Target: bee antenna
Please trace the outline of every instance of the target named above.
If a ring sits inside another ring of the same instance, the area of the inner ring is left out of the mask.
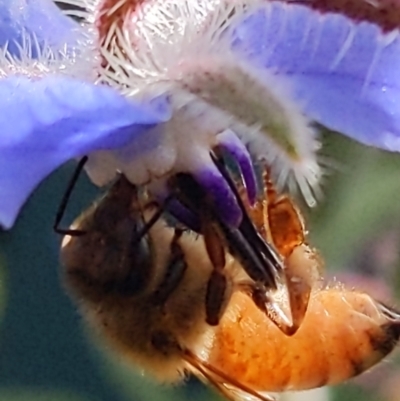
[[[54,220],[53,229],[57,234],[75,236],[79,236],[85,234],[85,231],[80,230],[68,229],[60,228],[59,226],[63,218],[69,201],[73,190],[75,187],[82,170],[88,159],[88,156],[83,156],[78,163],[65,191],[61,200]]]

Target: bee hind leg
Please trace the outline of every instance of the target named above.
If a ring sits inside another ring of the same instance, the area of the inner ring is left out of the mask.
[[[184,358],[190,367],[189,370],[202,381],[214,387],[218,392],[231,401],[276,401],[275,399],[267,395],[258,392],[243,384],[239,381],[227,375],[212,365],[199,358],[189,350],[184,350]]]

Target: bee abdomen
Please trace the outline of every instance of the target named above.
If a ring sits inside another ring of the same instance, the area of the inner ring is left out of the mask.
[[[384,306],[366,294],[341,288],[328,288],[313,294],[304,320],[297,333],[290,337],[285,335],[258,309],[245,294],[235,293],[233,299],[234,308],[229,308],[220,323],[209,361],[232,377],[241,377],[244,384],[259,391],[271,391],[302,390],[340,383],[361,373],[375,365],[393,350],[400,337],[400,315]]]

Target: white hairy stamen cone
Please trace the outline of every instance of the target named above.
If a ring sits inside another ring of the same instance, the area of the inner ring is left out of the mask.
[[[170,122],[165,123],[165,137],[156,151],[144,152],[142,159],[139,163],[122,160],[118,154],[107,155],[103,152],[92,157],[88,172],[98,182],[106,182],[114,174],[110,169],[117,168],[127,174],[130,180],[137,184],[178,171],[194,171],[200,167],[203,155],[216,145],[215,135],[228,129],[234,131],[250,149],[254,155],[272,167],[272,173],[280,186],[299,187],[308,204],[312,205],[318,189],[318,181],[321,174],[316,158],[317,144],[314,131],[298,105],[293,101],[290,91],[290,83],[270,71],[253,66],[240,51],[232,49],[232,34],[236,25],[254,10],[263,8],[268,12],[269,4],[261,0],[155,0],[139,1],[128,9],[128,0],[114,1],[112,8],[104,6],[111,1],[71,0],[71,4],[87,6],[90,22],[107,16],[110,27],[106,37],[101,40],[103,57],[105,61],[100,80],[114,86],[126,96],[135,99],[148,100],[161,95],[167,96],[173,106],[174,116]]]

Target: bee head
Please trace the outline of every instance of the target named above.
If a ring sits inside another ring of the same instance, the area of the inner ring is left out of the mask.
[[[151,245],[148,234],[145,230],[146,224],[138,194],[138,189],[127,180],[124,176],[120,175],[114,184],[102,199],[86,211],[74,223],[72,228],[80,231],[82,235],[73,236],[69,235],[65,236],[62,243],[61,256],[62,263],[65,267],[66,280],[69,286],[81,296],[95,301],[109,294],[121,296],[130,296],[135,295],[143,289],[151,273],[152,259]]]

